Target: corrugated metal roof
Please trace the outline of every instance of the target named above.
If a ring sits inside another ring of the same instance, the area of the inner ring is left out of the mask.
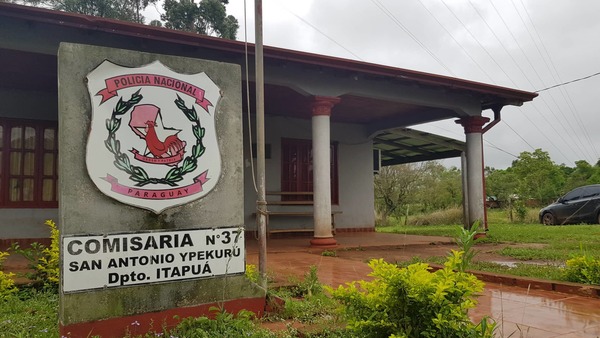
[[[381,154],[381,165],[383,166],[442,159],[446,158],[459,157],[465,149],[465,143],[457,140],[429,133],[408,128],[396,128],[380,134],[374,138],[374,148],[380,150]]]

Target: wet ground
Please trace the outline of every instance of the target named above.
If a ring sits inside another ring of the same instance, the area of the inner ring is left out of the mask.
[[[309,247],[309,237],[284,238],[272,238],[268,240],[268,253],[267,258],[268,274],[278,283],[287,283],[290,277],[302,278],[313,265],[318,267],[319,280],[323,283],[334,287],[352,281],[368,279],[368,275],[371,271],[366,262],[373,258],[383,258],[388,262],[404,261],[416,256],[424,258],[435,256],[444,256],[452,249],[457,249],[451,238],[431,236],[419,236],[396,234],[368,233],[341,233],[336,236],[339,245],[334,249],[336,257],[324,256],[321,251]],[[473,320],[478,321],[484,316],[491,316],[498,324],[497,337],[552,338],[556,337],[575,338],[600,338],[600,299],[556,292],[538,290],[492,283],[486,283],[485,291],[479,298],[479,306],[470,314]],[[503,247],[502,245],[486,244],[477,246],[479,260],[511,262],[505,258],[494,253]],[[11,255],[4,265],[5,271],[26,272],[27,261],[21,256]],[[248,235],[246,239],[247,263],[258,265],[258,241]]]
[[[371,270],[366,263],[370,258],[383,258],[391,262],[410,259],[415,256],[427,257],[434,256],[444,256],[451,249],[457,249],[450,238],[429,236],[418,236],[372,233],[343,233],[336,236],[340,247],[335,249],[336,257],[323,256],[320,250],[310,249],[309,238],[273,238],[268,241],[267,269],[269,275],[274,277],[276,282],[284,282],[290,277],[301,278],[313,264],[318,267],[319,278],[322,283],[333,286],[341,285],[347,282],[367,279]],[[479,298],[479,305],[471,314],[472,320],[478,320],[487,315],[498,322],[497,337],[522,337],[537,338],[570,337],[593,338],[600,337],[600,299],[556,292],[538,290],[492,283],[486,283],[485,291]],[[258,244],[255,238],[247,238],[247,263],[258,264]],[[480,251],[479,259],[503,260],[503,256],[498,256],[492,252],[493,245],[477,246]]]

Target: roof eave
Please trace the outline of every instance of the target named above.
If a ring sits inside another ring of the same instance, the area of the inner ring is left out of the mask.
[[[0,16],[6,16],[64,26],[100,31],[128,36],[202,47],[223,51],[243,54],[245,50],[245,43],[243,42],[172,30],[165,28],[145,25],[110,19],[57,11],[34,7],[4,3],[0,3]],[[282,60],[351,71],[416,82],[420,84],[438,86],[451,90],[467,91],[499,98],[501,103],[516,105],[520,105],[524,102],[530,101],[538,95],[537,93],[524,91],[461,79],[411,70],[334,57],[273,47],[264,46],[264,58],[269,59]],[[248,44],[248,50],[249,54],[254,54],[254,44]]]

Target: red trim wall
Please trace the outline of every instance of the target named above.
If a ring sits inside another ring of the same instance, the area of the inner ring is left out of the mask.
[[[215,312],[210,310],[213,306],[224,310],[230,313],[236,314],[241,310],[248,310],[254,312],[259,318],[264,314],[266,303],[265,298],[249,298],[233,300],[222,303],[213,303],[187,307],[170,309],[162,311],[142,314],[74,324],[64,325],[60,322],[59,329],[61,337],[87,337],[100,336],[104,338],[116,337],[120,338],[128,335],[133,336],[143,335],[147,333],[163,333],[163,327],[169,329],[174,328],[182,319],[190,317],[199,317],[203,316],[214,318]]]

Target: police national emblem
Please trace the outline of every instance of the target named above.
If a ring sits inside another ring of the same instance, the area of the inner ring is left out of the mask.
[[[221,162],[215,125],[216,107],[220,98],[220,89],[205,73],[191,74],[181,74],[173,71],[158,61],[138,68],[123,67],[106,60],[87,75],[88,88],[92,105],[92,115],[90,133],[87,144],[86,159],[87,170],[92,181],[106,195],[123,203],[150,210],[158,214],[168,208],[188,203],[207,195],[217,184],[221,171]]]

